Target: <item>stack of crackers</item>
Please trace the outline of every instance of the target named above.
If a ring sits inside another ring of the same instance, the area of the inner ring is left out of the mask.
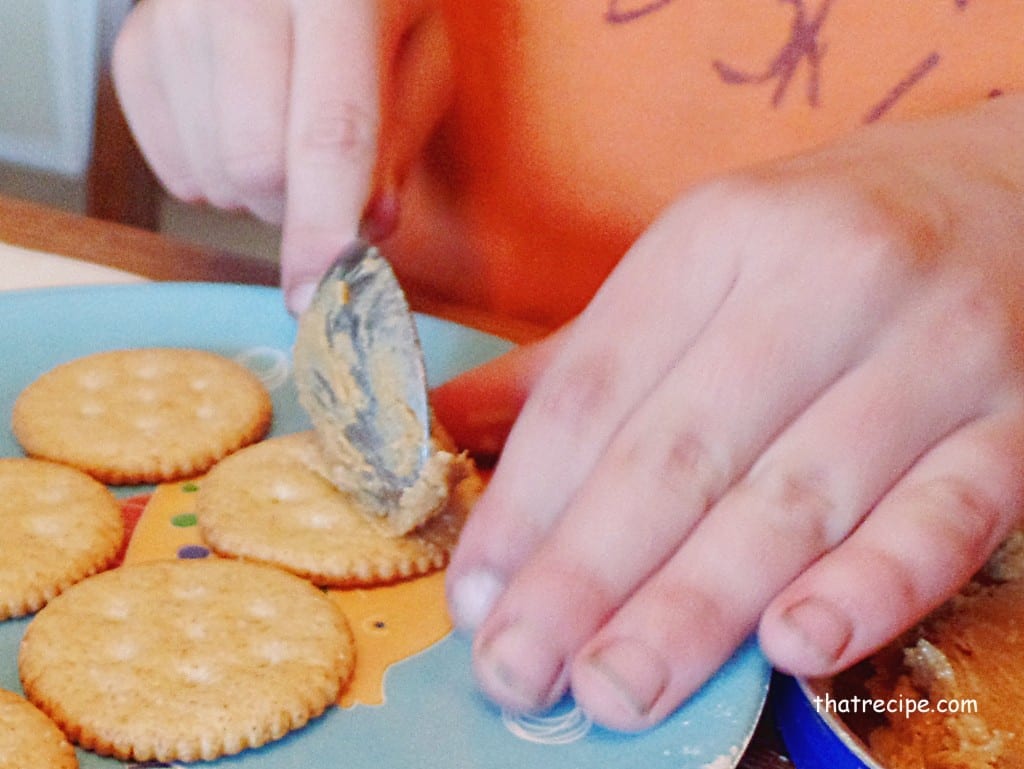
[[[38,612],[24,634],[17,663],[25,697],[0,690],[0,766],[77,766],[71,742],[94,752],[136,762],[209,760],[273,741],[324,712],[346,688],[354,667],[354,639],[342,610],[319,587],[382,584],[427,573],[445,566],[469,507],[480,490],[479,476],[469,472],[437,515],[405,537],[392,536],[328,480],[312,432],[265,439],[272,420],[272,401],[261,381],[244,366],[215,353],[175,348],[107,351],[75,360],[44,373],[21,393],[12,412],[12,429],[29,458],[0,459],[0,524],[5,532],[0,557],[0,620]],[[203,538],[220,558],[148,562],[111,569],[125,542],[120,504],[104,484],[152,484],[204,475],[197,507]]]

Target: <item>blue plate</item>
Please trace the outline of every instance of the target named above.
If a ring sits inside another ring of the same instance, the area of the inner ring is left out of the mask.
[[[511,718],[479,696],[469,673],[469,641],[452,633],[429,648],[390,667],[384,682],[384,705],[331,708],[326,715],[280,741],[214,763],[225,766],[315,769],[342,766],[352,769],[488,769],[513,768],[698,769],[714,762],[715,769],[735,766],[753,733],[767,695],[770,668],[754,642],[749,640],[689,702],[661,726],[639,735],[621,735],[590,725],[569,699],[539,719]],[[277,290],[234,285],[158,283],[0,293],[0,401],[7,416],[20,390],[41,373],[62,362],[99,350],[137,346],[182,346],[209,349],[244,361],[267,382],[276,406],[272,434],[283,434],[306,428],[309,423],[297,403],[289,371],[294,325]],[[437,319],[416,317],[432,385],[510,349],[508,342]],[[16,666],[17,647],[30,618],[0,622],[0,686],[20,692]],[[6,420],[0,434],[0,456],[21,454]],[[121,763],[79,751],[82,767],[121,767]]]

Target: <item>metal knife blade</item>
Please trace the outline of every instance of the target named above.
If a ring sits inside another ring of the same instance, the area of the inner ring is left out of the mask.
[[[362,498],[384,514],[396,508],[403,491],[415,483],[431,451],[431,430],[424,360],[416,328],[407,300],[389,264],[376,248],[360,241],[341,255],[321,279],[308,310],[300,317],[293,355],[294,371],[300,402],[310,417],[331,472],[331,480],[344,491]]]

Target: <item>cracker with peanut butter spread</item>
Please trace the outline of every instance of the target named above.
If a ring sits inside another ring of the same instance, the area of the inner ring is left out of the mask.
[[[341,587],[376,585],[429,573],[446,565],[466,515],[482,488],[482,481],[467,458],[456,474],[443,479],[446,491],[451,486],[440,512],[405,536],[397,537],[372,515],[362,510],[356,497],[344,493],[331,483],[319,445],[311,431],[265,440],[222,460],[201,482],[195,505],[203,540],[219,554],[272,564],[307,578],[319,585]]]

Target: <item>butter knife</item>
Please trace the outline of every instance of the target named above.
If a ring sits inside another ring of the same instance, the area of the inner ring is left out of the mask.
[[[415,484],[431,452],[431,429],[424,361],[416,326],[404,294],[389,264],[376,248],[360,240],[344,252],[325,273],[306,312],[300,317],[293,354],[294,372],[301,404],[309,416],[336,486],[363,499],[372,508],[386,515],[397,507],[403,491]]]

